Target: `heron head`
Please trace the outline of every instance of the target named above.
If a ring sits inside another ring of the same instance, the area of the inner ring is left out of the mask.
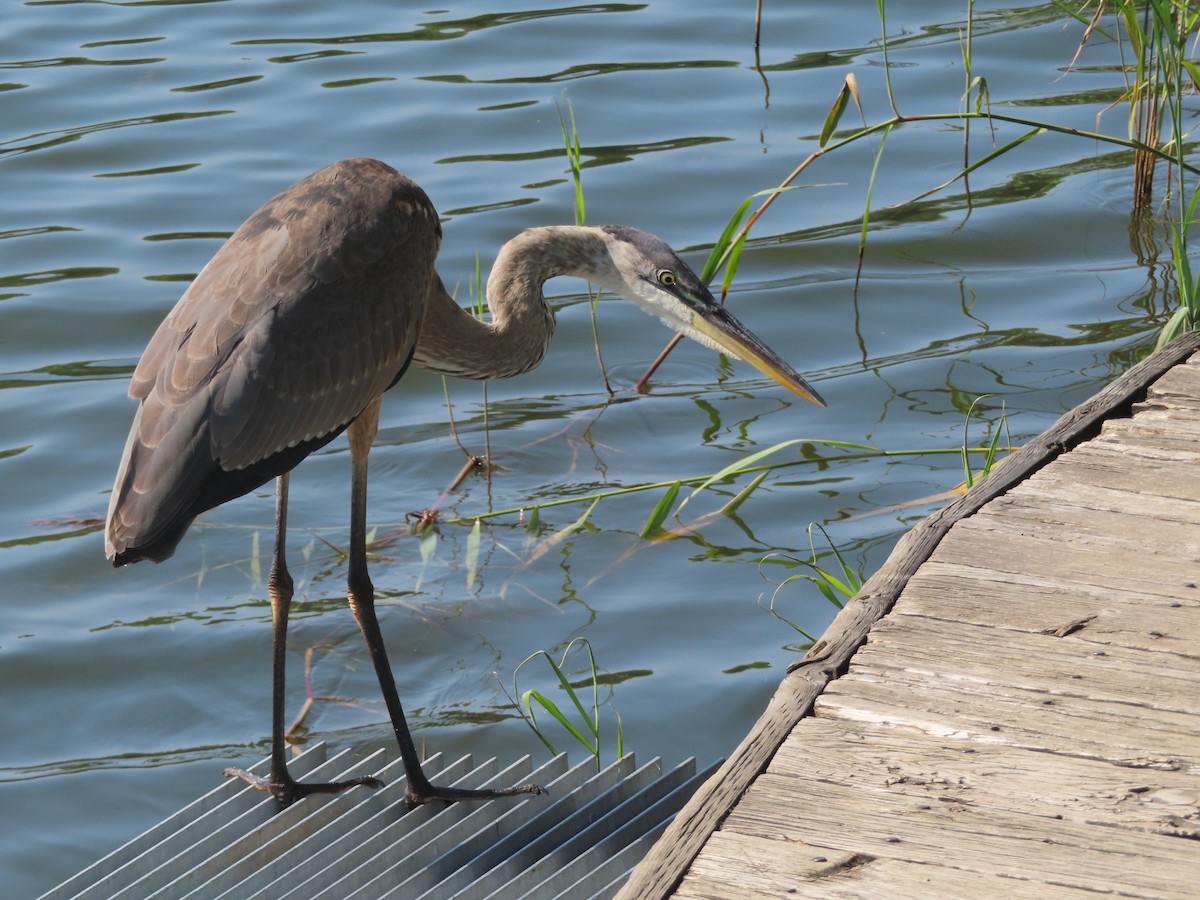
[[[811,385],[717,301],[688,265],[663,241],[654,235],[627,226],[602,226],[613,268],[600,279],[603,286],[627,298],[674,330],[710,348],[746,362],[777,382],[807,400],[823,407],[827,404]]]

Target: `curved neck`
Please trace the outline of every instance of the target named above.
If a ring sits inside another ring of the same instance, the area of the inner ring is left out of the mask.
[[[497,256],[487,283],[487,297],[491,318],[490,324],[481,321],[459,306],[447,293],[439,277],[435,277],[427,303],[425,319],[413,359],[416,364],[435,373],[478,379],[509,377],[530,370],[541,362],[554,330],[555,318],[541,291],[545,281],[560,274],[590,279],[605,287],[612,282],[612,266],[603,232],[598,229],[574,226],[552,226],[526,230],[504,245]]]

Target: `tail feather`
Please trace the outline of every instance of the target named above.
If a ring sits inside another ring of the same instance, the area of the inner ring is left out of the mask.
[[[117,474],[107,518],[105,552],[116,567],[146,559],[159,563],[171,557],[197,515],[254,490],[295,467],[302,459],[340,435],[345,426],[285,449],[241,469],[226,470],[213,458],[206,405],[201,402],[171,407],[169,414],[162,413],[165,408],[150,394],[138,407]]]
[[[105,546],[106,556],[117,566],[148,558],[156,562],[169,558],[199,511],[196,501],[204,485],[219,468],[210,453],[208,431],[202,403],[195,411],[188,405],[176,407],[170,417],[160,415],[161,408],[150,397],[139,404],[118,470],[108,511]]]

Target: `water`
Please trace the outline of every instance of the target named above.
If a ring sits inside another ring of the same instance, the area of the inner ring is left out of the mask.
[[[497,247],[523,227],[571,221],[574,193],[561,151],[559,107],[570,100],[583,140],[588,222],[627,222],[667,237],[695,266],[743,197],[778,183],[808,154],[845,73],[856,74],[871,122],[888,115],[874,5],[767,4],[761,68],[756,68],[751,14],[715,0],[497,10],[480,2],[415,12],[382,2],[227,2],[7,4],[0,46],[0,177],[6,214],[0,229],[0,570],[4,614],[0,624],[0,864],[9,897],[37,894],[214,785],[223,767],[261,758],[269,735],[269,611],[263,582],[273,509],[267,489],[201,519],[169,564],[113,570],[103,561],[99,525],[133,407],[124,394],[130,372],[154,327],[225,236],[272,193],[337,157],[379,156],[420,181],[446,218],[441,274],[465,299],[478,256],[485,271]],[[583,285],[551,283],[560,327],[547,362],[534,373],[506,382],[449,386],[458,437],[476,453],[489,444],[502,469],[445,499],[433,552],[424,562],[412,538],[382,546],[372,569],[402,697],[427,751],[502,756],[546,752],[512,712],[499,685],[527,655],[585,636],[612,677],[627,748],[672,759],[726,754],[755,720],[805,639],[763,609],[786,570],[761,562],[773,552],[807,557],[806,525],[822,522],[854,566],[873,572],[899,536],[963,478],[956,455],[851,458],[813,444],[781,452],[778,461],[831,457],[776,470],[733,517],[712,515],[747,479],[691,500],[680,519],[696,526],[676,540],[648,543],[638,536],[662,490],[603,499],[580,530],[559,537],[587,505],[545,508],[537,535],[509,514],[480,529],[445,519],[716,471],[749,453],[794,438],[847,440],[903,451],[957,447],[971,400],[988,393],[971,439],[984,441],[1004,410],[1014,443],[1038,432],[1124,369],[1153,339],[1162,273],[1130,249],[1128,160],[1099,145],[1040,137],[956,186],[915,205],[885,210],[957,174],[961,132],[945,123],[901,127],[889,139],[872,200],[876,209],[859,291],[854,290],[859,221],[878,139],[823,158],[759,223],[730,301],[740,316],[817,384],[831,408],[807,407],[746,367],[692,346],[675,352],[645,397],[630,390],[668,336],[632,306],[609,298],[599,304],[601,343],[616,395],[609,401],[597,370]],[[315,646],[312,691],[342,700],[316,705],[309,733],[342,747],[387,744],[389,729],[343,591],[349,458],[340,440],[302,466],[293,480],[292,557],[299,593],[292,636],[292,713],[303,700],[304,649]],[[1088,128],[1121,86],[1116,50],[1101,41],[1069,72],[1081,28],[1051,8],[979,5],[975,64],[1006,111]],[[370,522],[381,537],[437,501],[466,459],[453,445],[441,380],[416,371],[388,399],[373,459]],[[945,2],[890,10],[894,88],[906,113],[955,110],[962,92],[962,4]],[[783,613],[818,634],[834,613],[815,590],[792,583],[779,594]],[[520,685],[553,689],[542,668]],[[1103,124],[1119,134],[1124,112],[1113,110]]]

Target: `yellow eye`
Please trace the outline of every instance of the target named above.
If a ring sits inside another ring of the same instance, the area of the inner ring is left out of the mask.
[[[660,284],[666,287],[670,287],[676,285],[677,279],[674,273],[668,270],[664,270],[659,273],[658,278]]]

